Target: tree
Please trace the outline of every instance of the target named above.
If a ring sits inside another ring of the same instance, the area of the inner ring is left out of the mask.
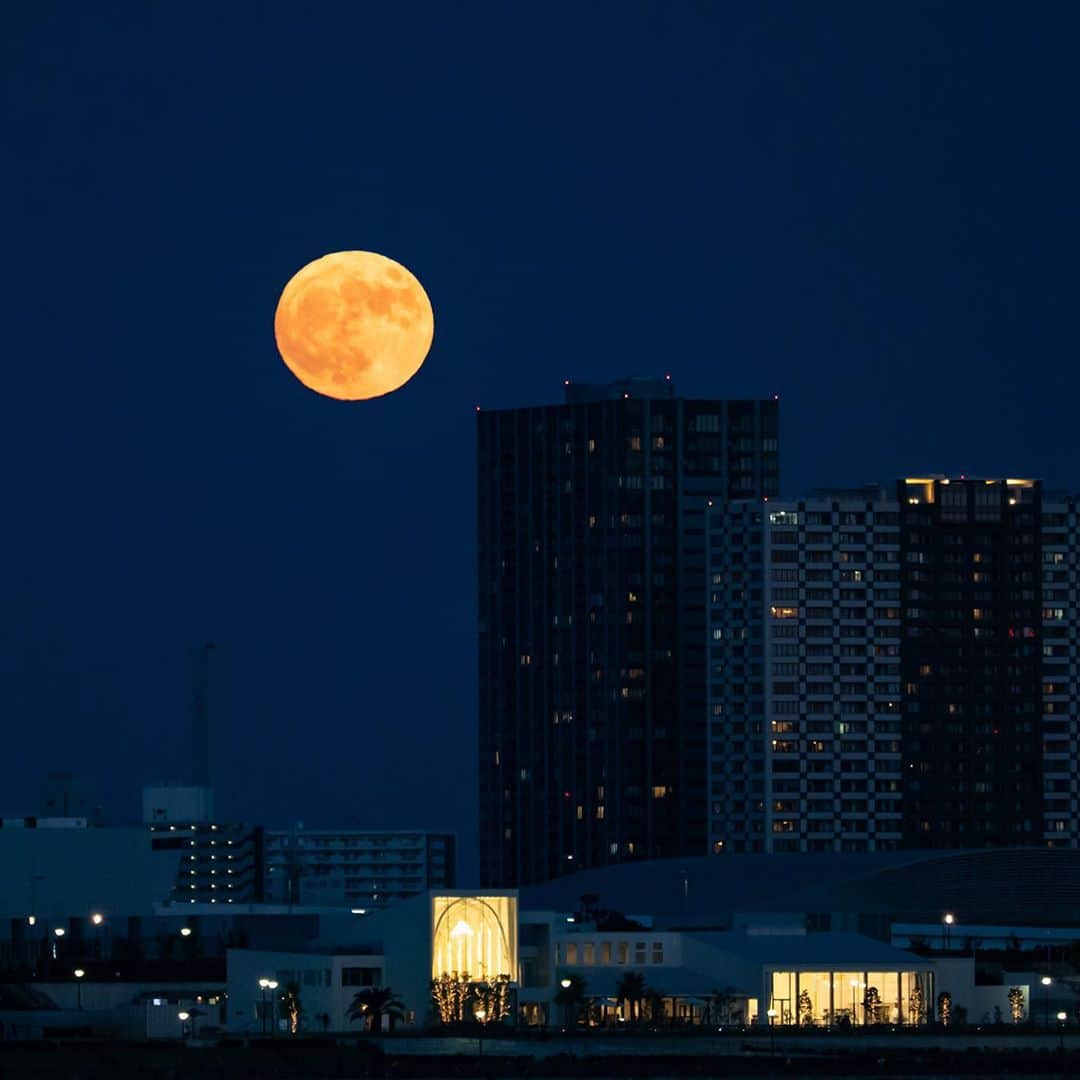
[[[555,997],[555,1003],[563,1008],[567,1026],[572,1020],[576,1021],[578,1012],[585,1001],[585,980],[579,975],[570,975],[564,981],[568,984],[564,986],[560,983],[560,988]]]
[[[286,986],[282,994],[283,1009],[289,1021],[289,1029],[291,1034],[296,1034],[298,1030],[302,1011],[298,983],[290,982]]]
[[[947,1026],[950,1022],[952,1011],[952,999],[951,994],[947,991],[942,991],[937,997],[938,1016],[943,1026]]]
[[[629,1021],[636,1022],[640,1019],[641,1011],[641,1004],[646,994],[646,984],[644,975],[638,972],[629,971],[622,976],[616,988],[616,998],[619,1003],[626,1002],[626,1009],[624,1014]]]
[[[808,989],[804,988],[799,993],[797,1006],[800,1024],[808,1026],[813,1024],[814,1020],[813,1013],[813,1005]]]
[[[510,1014],[510,995],[509,988],[510,980],[508,975],[504,974],[472,985],[473,1015],[479,1022],[485,1025],[505,1019]]]
[[[730,988],[717,989],[713,990],[710,996],[711,1003],[716,1013],[716,1022],[721,1023],[731,1022],[731,1010],[735,1000],[733,992]]]
[[[645,997],[648,1007],[648,1017],[651,1024],[657,1025],[664,1020],[664,995],[663,991],[655,987],[646,987],[645,993]]]
[[[466,1006],[471,997],[471,988],[467,973],[453,973],[445,973],[432,981],[432,994],[440,1022],[444,1024],[449,1024],[464,1021]]]
[[[864,996],[864,1024],[874,1024],[879,1022],[882,1003],[879,990],[876,986],[867,986]]]
[[[1012,986],[1008,992],[1008,1003],[1012,1022],[1017,1023],[1021,1022],[1024,1018],[1024,996],[1022,988],[1018,986]]]
[[[920,977],[916,975],[908,1000],[908,1014],[910,1022],[915,1025],[922,1025],[925,1021],[925,1002],[924,993]]]
[[[395,1023],[405,1020],[404,1004],[391,987],[369,986],[361,989],[356,993],[346,1012],[346,1017],[349,1022],[360,1020],[368,1024],[372,1033],[378,1033],[382,1028],[382,1020],[384,1016],[388,1018],[391,1031]]]

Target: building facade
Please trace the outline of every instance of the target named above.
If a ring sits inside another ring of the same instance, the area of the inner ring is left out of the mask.
[[[1037,481],[940,478],[911,478],[901,483],[903,644],[902,651],[905,847],[955,848],[1028,844],[1041,841],[1043,788],[1042,702],[1041,491]]]
[[[1055,495],[1044,503],[1039,483],[1028,479],[906,478],[896,488],[824,493],[801,501],[738,501],[709,511],[711,851],[865,851],[928,847],[946,849],[1037,844],[1074,847],[1080,842],[1076,740],[1080,730],[1076,658],[1080,627],[1076,497]]]
[[[417,831],[316,830],[299,828],[288,831],[269,831],[266,837],[264,878],[267,900],[284,903],[312,903],[368,909],[381,908],[429,889],[452,888],[456,885],[456,837],[452,834]]]
[[[481,881],[487,886],[523,885],[593,865],[701,851],[707,841],[705,602],[700,585],[705,571],[705,512],[708,501],[774,495],[778,489],[778,403],[677,399],[669,381],[630,380],[605,386],[568,386],[564,405],[484,412],[478,414],[479,642]]]
[[[895,849],[902,840],[900,520],[895,494],[874,488],[861,491],[828,493],[797,501],[742,501],[715,507],[708,514],[710,611],[709,656],[710,790],[710,846],[713,853],[871,851]]]
[[[175,903],[185,904],[206,903],[216,904],[249,903],[262,900],[263,828],[239,824],[180,824],[151,824],[151,847],[156,852],[175,852],[179,860],[175,883],[170,899]]]
[[[1044,492],[1040,527],[1042,604],[1042,651],[1041,722],[1043,746],[1043,780],[1042,835],[1048,847],[1080,847],[1080,724],[1080,496]]]

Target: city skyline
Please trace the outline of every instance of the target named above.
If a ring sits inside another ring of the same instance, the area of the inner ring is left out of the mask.
[[[1067,133],[1080,101],[1073,57],[1079,17],[1072,8],[936,5],[914,9],[770,4],[743,10],[684,8],[429,11],[421,36],[403,11],[324,11],[259,19],[236,7],[207,18],[164,10],[21,9],[12,15],[5,91],[12,165],[0,181],[11,214],[4,288],[9,304],[7,413],[2,445],[8,469],[2,662],[9,730],[4,811],[28,809],[46,772],[72,770],[102,793],[108,818],[135,818],[139,789],[191,760],[188,652],[201,641],[219,641],[232,658],[234,708],[220,757],[225,817],[288,826],[293,820],[456,831],[465,879],[476,861],[475,411],[556,401],[562,383],[669,374],[687,398],[782,398],[783,495],[928,473],[1038,476],[1047,490],[1080,488],[1080,457],[1070,416],[1077,389],[1072,257],[1080,235],[1074,204],[1080,158]],[[273,305],[293,271],[328,250],[393,251],[426,283],[440,328],[425,368],[393,398],[356,407],[309,399],[275,357]]]

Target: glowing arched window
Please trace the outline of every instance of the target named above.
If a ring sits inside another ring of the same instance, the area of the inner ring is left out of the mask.
[[[435,896],[432,900],[433,933],[432,938],[432,976],[437,978],[444,974],[455,973],[477,979],[506,975],[513,981],[517,981],[517,899],[513,896]]]

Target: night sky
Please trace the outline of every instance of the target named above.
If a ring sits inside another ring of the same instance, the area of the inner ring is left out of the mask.
[[[475,408],[559,401],[564,380],[668,373],[685,396],[782,396],[782,489],[868,482],[922,470],[1039,476],[1055,487],[1079,486],[1076,260],[1080,245],[1080,5],[970,3],[240,4],[29,4],[6,7],[2,45],[4,470],[1,813],[33,812],[46,770],[76,770],[116,819],[135,819],[143,782],[187,775],[190,646],[207,637],[226,644],[232,658],[234,707],[225,760],[224,815],[256,822],[446,827],[461,833],[466,878],[475,863]],[[392,397],[348,405],[315,396],[291,376],[276,354],[271,323],[280,288],[301,265],[331,250],[379,250],[412,269],[436,308],[435,344],[422,372]]]

